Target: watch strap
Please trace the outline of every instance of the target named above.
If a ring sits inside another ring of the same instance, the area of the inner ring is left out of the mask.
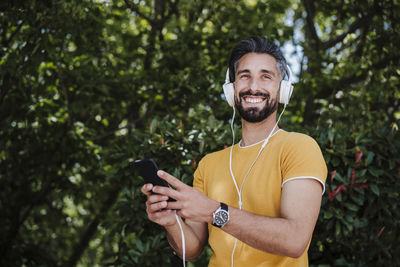
[[[223,210],[228,211],[228,205],[224,204],[226,203],[221,202],[220,205],[221,203],[220,208]]]

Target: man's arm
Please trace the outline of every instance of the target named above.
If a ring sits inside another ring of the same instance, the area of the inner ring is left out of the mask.
[[[274,218],[258,215],[230,207],[230,221],[221,229],[242,241],[255,248],[271,253],[292,257],[298,257],[302,255],[310,240],[319,213],[322,195],[322,188],[319,182],[312,179],[297,179],[284,184],[282,191],[280,217]],[[168,203],[168,208],[178,210],[179,215],[192,221],[212,223],[212,214],[219,206],[218,202],[207,197],[199,191],[184,184],[174,177],[164,172],[160,172],[159,176],[175,187],[176,190],[169,188],[155,187],[154,191],[176,199],[177,201]]]
[[[181,224],[184,231],[185,243],[185,257],[187,261],[193,260],[200,254],[207,240],[208,235],[207,228],[207,223],[195,222],[188,220],[184,221],[179,217]],[[183,253],[181,235],[180,229],[178,223],[177,225],[165,227],[167,233],[167,237],[168,241],[171,246],[180,257],[182,257]]]
[[[230,213],[230,221],[221,229],[237,238],[243,242],[253,247],[269,253],[277,254],[295,258],[301,256],[306,248],[311,238],[320,209],[322,194],[322,188],[320,183],[311,179],[301,179],[288,182],[283,187],[282,192],[280,212],[280,217],[274,218],[257,215],[237,209],[229,207]]]

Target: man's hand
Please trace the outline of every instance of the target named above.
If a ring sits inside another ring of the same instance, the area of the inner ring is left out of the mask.
[[[152,192],[162,195],[162,197],[169,197],[174,199],[177,201],[166,203],[166,200],[158,203],[155,209],[165,208],[168,210],[176,210],[177,215],[195,222],[201,222],[212,223],[213,218],[212,213],[221,205],[217,201],[210,199],[198,190],[185,184],[173,176],[163,171],[158,171],[157,175],[166,181],[176,189],[159,186],[152,187]]]
[[[154,188],[152,184],[146,184],[141,188],[141,192],[147,196],[146,206],[146,210],[149,220],[158,224],[165,227],[173,225],[177,223],[174,211],[170,209],[166,209],[167,207],[167,201],[169,197],[165,195],[156,194],[152,194],[152,191]]]
[[[186,259],[195,259],[201,252],[207,241],[208,234],[206,222],[212,223],[212,214],[219,206],[218,202],[208,198],[198,190],[191,187],[183,183],[179,180],[166,172],[158,171],[157,175],[172,185],[175,189],[163,186],[154,186],[151,184],[145,184],[140,191],[147,196],[146,207],[146,211],[150,220],[165,227],[167,233],[168,241],[174,250],[181,256],[183,249],[181,243],[181,233],[174,213],[188,220],[183,221],[179,218],[185,233],[186,251]],[[166,201],[170,198],[177,200],[175,201]]]

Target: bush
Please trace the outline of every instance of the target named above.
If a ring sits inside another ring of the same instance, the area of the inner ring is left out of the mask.
[[[354,134],[346,128],[340,129],[329,128],[328,130],[316,132],[317,139],[321,147],[330,172],[326,184],[326,193],[323,199],[321,211],[314,234],[309,253],[311,262],[315,267],[324,264],[330,266],[400,266],[400,247],[396,244],[399,239],[400,219],[399,199],[400,185],[399,181],[400,163],[399,153],[400,147],[399,135],[395,123],[390,128],[377,124],[365,129],[360,133]]]

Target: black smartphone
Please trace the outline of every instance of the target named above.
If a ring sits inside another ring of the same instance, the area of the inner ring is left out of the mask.
[[[154,185],[164,186],[169,187],[168,183],[157,175],[158,168],[156,164],[153,159],[145,159],[141,160],[136,160],[134,163],[135,167],[139,169],[141,175],[146,183],[150,183]],[[177,201],[174,199],[169,197],[168,201]]]
[[[168,187],[168,183],[157,175],[158,168],[156,164],[153,159],[145,159],[141,160],[136,160],[134,163],[135,167],[139,169],[141,175],[146,183],[150,183],[154,185],[164,186]]]

